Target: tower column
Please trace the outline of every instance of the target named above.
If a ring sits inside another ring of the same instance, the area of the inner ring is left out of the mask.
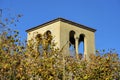
[[[75,48],[76,58],[78,59],[79,58],[78,53],[79,55],[78,51],[78,47],[79,37],[75,37]]]
[[[84,59],[88,59],[88,55],[89,57],[87,50],[87,46],[88,48],[87,44],[87,40],[85,36],[84,41]]]

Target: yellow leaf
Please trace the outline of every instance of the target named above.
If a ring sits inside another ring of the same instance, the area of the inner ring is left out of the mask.
[[[21,68],[20,68],[19,67],[20,71],[24,70]]]
[[[6,64],[2,67],[5,69],[7,68],[8,64]]]
[[[84,79],[88,79],[88,78],[87,74],[85,77],[84,75]]]

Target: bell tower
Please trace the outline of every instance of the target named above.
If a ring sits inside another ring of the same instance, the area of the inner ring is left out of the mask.
[[[87,59],[88,58],[90,54],[95,54],[95,32],[96,30],[92,28],[82,25],[72,21],[61,18],[57,18],[57,19],[52,20],[48,22],[44,23],[40,25],[27,30],[26,31],[28,36],[27,37],[28,41],[29,40],[33,38],[36,38],[34,37],[38,34],[36,33],[44,34],[44,33],[49,31],[52,35],[54,38],[53,40],[57,43],[56,47],[60,49],[60,50],[63,49],[63,53],[66,55],[70,55],[70,51],[69,49],[71,45],[72,47],[72,44],[75,52],[75,54],[78,59],[79,55],[78,57],[79,53],[79,43],[80,45],[82,41],[84,46],[83,48],[84,50],[83,49],[84,53],[83,51],[83,57]]]

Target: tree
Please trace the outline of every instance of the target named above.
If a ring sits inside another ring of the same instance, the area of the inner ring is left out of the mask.
[[[115,79],[119,79],[120,77],[120,61],[118,55],[115,53],[110,52],[102,55],[91,55],[90,60],[90,61],[76,59],[72,57],[68,56],[64,57],[65,63],[63,63],[63,57],[62,53],[60,53],[58,49],[56,49],[53,47],[49,48],[52,49],[49,51],[45,50],[46,55],[40,55],[40,52],[34,49],[34,43],[31,43],[34,41],[30,41],[29,45],[26,46],[20,45],[20,41],[16,38],[18,34],[17,30],[13,32],[16,34],[12,35],[8,35],[7,32],[4,32],[4,33],[0,35],[1,39],[0,48],[0,62],[1,60],[0,67],[0,78],[6,80],[14,80],[18,79],[22,80],[29,79],[34,79],[39,80],[37,79],[49,80],[53,80],[55,79],[60,80],[64,78],[62,77],[65,76],[65,80],[73,79],[80,80],[90,80],[92,79],[97,80],[97,79],[101,80],[108,79],[108,80]],[[43,40],[42,38],[46,37],[43,35],[44,37],[38,39],[38,40]],[[40,45],[43,45],[42,41],[38,44]],[[63,76],[63,72],[65,72],[65,73]],[[46,49],[49,47],[45,48]],[[65,67],[62,66],[64,65]]]
[[[26,45],[22,45],[24,44],[18,39],[19,32],[15,30],[15,31],[9,29],[5,31],[3,31],[1,32],[0,37],[0,79],[3,80],[40,80],[63,80],[61,79],[68,80],[115,80],[113,79],[118,80],[120,79],[120,60],[118,56],[118,54],[114,53],[111,51],[107,53],[105,53],[101,55],[99,51],[95,53],[97,53],[97,55],[91,55],[89,61],[85,60],[77,59],[73,57],[69,56],[67,56],[65,57],[62,52],[57,49],[54,48],[55,44],[55,43],[51,41],[52,39],[52,35],[44,33],[45,34],[38,34],[36,37],[36,42],[32,41],[34,39],[29,40]],[[8,33],[12,33],[13,34],[8,34]],[[34,48],[37,47],[37,50]],[[42,49],[43,51],[39,50]]]

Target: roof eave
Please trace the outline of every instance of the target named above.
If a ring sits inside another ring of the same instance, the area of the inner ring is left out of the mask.
[[[81,28],[89,30],[93,32],[97,31],[96,30],[96,29],[91,28],[77,23],[72,21],[61,18],[57,18],[57,19],[52,20],[37,26],[29,29],[27,30],[26,31],[26,32],[30,32],[30,31],[38,28],[43,27],[47,25],[51,24],[55,22],[60,21],[68,23],[72,25],[74,25]]]

